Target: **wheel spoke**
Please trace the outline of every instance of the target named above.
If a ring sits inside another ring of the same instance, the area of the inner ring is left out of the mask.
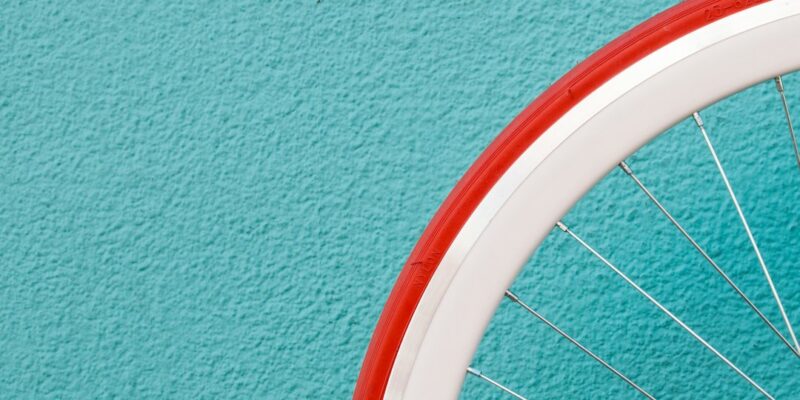
[[[708,147],[714,161],[721,176],[747,235],[775,300],[781,315],[789,332],[789,335],[794,345],[795,349],[800,350],[800,345],[797,340],[791,323],[784,308],[776,287],[774,284],[756,241],[730,183],[702,121],[702,119],[698,112],[694,112],[693,117]]]
[[[655,400],[655,398],[622,373],[613,367],[607,362],[598,356],[569,335],[543,316],[533,309],[519,298],[519,297],[509,290],[505,292],[506,297],[540,320],[553,330],[576,346],[582,351],[604,366],[606,368],[624,381],[633,388],[649,399]]]
[[[799,168],[800,166],[800,150],[797,139],[794,129],[789,108],[787,99],[785,93],[783,81],[781,75],[775,78],[776,87],[778,91],[781,98],[784,112],[787,123],[793,147],[793,149]]]
[[[796,356],[800,357],[800,354],[772,323],[748,297],[717,264],[660,202],[652,193],[641,181],[632,170],[628,164],[623,161],[618,165],[635,183],[639,188],[682,235],[724,280],[758,316],[779,338]]]
[[[640,294],[657,307],[661,311],[691,335],[697,341],[716,356],[764,396],[769,399],[774,399],[770,394],[739,368],[709,343],[669,310],[604,257],[591,246],[569,229],[566,225],[559,221],[556,226],[566,233],[597,258],[624,280]]]
[[[519,400],[528,400],[522,396],[491,378],[483,374],[482,372],[471,367],[467,367],[467,373],[477,377],[510,395],[514,397]]]

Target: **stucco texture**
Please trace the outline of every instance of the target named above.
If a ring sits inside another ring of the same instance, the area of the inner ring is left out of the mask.
[[[549,84],[604,43],[672,3],[664,0],[450,2],[240,1],[9,2],[0,11],[0,399],[159,398],[340,399],[350,397],[371,332],[401,266],[431,216],[462,173],[506,123]],[[530,303],[660,398],[757,398],[756,392],[564,235],[552,235],[513,286]],[[565,218],[570,225],[781,399],[798,398],[799,363],[676,233],[624,175],[615,170]],[[798,212],[800,180],[773,85],[766,83],[709,109],[704,115],[791,315],[800,322]],[[780,318],[707,151],[692,124],[683,123],[633,157],[630,164],[781,329]],[[503,303],[476,357],[474,365],[532,398],[637,398],[636,393],[521,310]],[[504,397],[475,378],[466,380],[464,399]],[[800,110],[800,79],[789,76],[789,100]]]

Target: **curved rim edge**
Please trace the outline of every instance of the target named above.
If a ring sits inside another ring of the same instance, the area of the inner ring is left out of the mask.
[[[400,273],[378,321],[360,371],[353,398],[358,400],[383,398],[399,347],[422,295],[446,252],[470,216],[494,185],[520,155],[531,145],[558,119],[597,88],[628,67],[667,44],[706,25],[769,0],[689,0],[675,6],[649,19],[611,42],[585,60],[552,85],[521,112],[480,155],[451,192],[426,228]]]

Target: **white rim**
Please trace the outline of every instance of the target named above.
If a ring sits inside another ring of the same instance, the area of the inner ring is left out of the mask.
[[[646,57],[607,82],[567,113],[549,129],[514,163],[483,200],[458,234],[432,278],[412,318],[397,355],[385,395],[387,399],[432,399],[457,398],[463,383],[465,372],[489,322],[508,288],[522,267],[562,215],[615,165],[659,134],[692,113],[733,93],[779,74],[800,69],[800,1],[780,0],[753,7],[694,31]]]

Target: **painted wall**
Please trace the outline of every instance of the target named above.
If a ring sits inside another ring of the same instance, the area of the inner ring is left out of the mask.
[[[18,2],[0,7],[0,398],[210,398],[349,398],[373,327],[400,267],[432,214],[468,165],[513,116],[552,82],[595,49],[674,1],[612,0],[466,2],[462,3],[305,1],[237,2]],[[561,236],[553,236],[514,285],[522,296],[658,396],[671,398],[746,398],[755,392],[579,248]],[[719,280],[620,173],[614,172],[565,220],[781,398],[797,396],[799,364]],[[800,181],[773,86],[767,83],[707,111],[706,117],[756,232],[791,315],[800,318],[800,287],[797,209]],[[706,150],[690,124],[683,124],[630,160],[633,166],[775,322],[781,322]],[[533,398],[637,398],[632,391],[536,321],[504,303],[477,355],[474,365]],[[501,398],[486,385],[469,378],[464,398]],[[800,79],[789,77],[790,100],[800,108]]]

